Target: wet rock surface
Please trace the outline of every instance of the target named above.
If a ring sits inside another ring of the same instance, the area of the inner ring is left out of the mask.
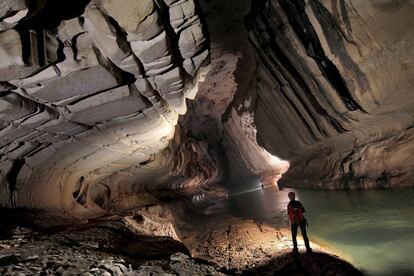
[[[288,231],[249,221],[227,217],[220,217],[221,223],[217,223],[217,217],[206,220],[194,219],[193,223],[200,224],[195,232],[177,229],[178,236],[183,242],[168,237],[169,229],[165,232],[159,231],[156,235],[146,236],[136,234],[152,229],[137,216],[83,229],[70,229],[53,233],[21,227],[2,228],[2,236],[0,240],[0,274],[5,275],[72,275],[76,274],[85,275],[230,275],[238,274],[247,275],[292,275],[338,275],[361,275],[350,265],[327,252],[313,243],[313,247],[319,253],[294,255],[290,254],[290,240]],[[168,210],[156,207],[141,211],[141,217],[149,214],[153,221],[157,221],[162,225],[162,220]],[[300,251],[303,251],[303,242],[299,239]],[[156,218],[156,213],[163,215]]]
[[[191,271],[200,275],[221,275],[211,265],[205,262],[191,258],[187,249],[179,242],[167,237],[153,237],[137,236],[120,224],[112,224],[81,230],[63,232],[45,235],[44,232],[37,233],[30,229],[17,228],[12,230],[11,236],[2,238],[0,242],[0,274],[5,275],[72,275],[76,274],[87,275],[151,275],[149,274],[161,275],[168,273],[175,275],[188,275]]]
[[[278,227],[273,226],[263,223],[259,223],[254,221],[225,216],[226,217],[213,217],[209,219],[203,219],[202,226],[195,226],[191,233],[188,228],[177,229],[181,236],[181,240],[189,249],[193,256],[211,261],[226,269],[240,272],[244,270],[250,270],[257,266],[264,265],[275,257],[290,253],[292,249],[292,245],[290,233],[285,224]],[[303,240],[298,237],[299,247],[302,252],[305,250]],[[316,244],[312,244],[317,251],[328,252]],[[216,221],[220,221],[219,225]]]

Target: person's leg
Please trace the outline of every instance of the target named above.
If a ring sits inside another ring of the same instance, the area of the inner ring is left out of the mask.
[[[300,225],[301,231],[304,241],[307,252],[312,252],[311,248],[309,244],[309,240],[306,232],[306,225],[305,223],[301,223]]]
[[[298,224],[291,224],[291,230],[293,246],[294,246],[293,251],[297,251],[298,250],[297,247],[297,238],[296,240],[297,234]]]

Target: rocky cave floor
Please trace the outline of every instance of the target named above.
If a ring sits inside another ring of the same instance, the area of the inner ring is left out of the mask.
[[[137,215],[81,229],[49,230],[38,230],[17,226],[1,226],[0,247],[0,275],[232,275],[236,274],[247,275],[363,275],[346,262],[315,244],[313,246],[315,253],[294,255],[290,253],[290,241],[288,229],[278,229],[252,221],[231,217],[194,217],[190,223],[183,224],[175,230],[170,222],[167,222],[164,209],[157,207],[150,207]],[[302,253],[304,245],[299,242]]]

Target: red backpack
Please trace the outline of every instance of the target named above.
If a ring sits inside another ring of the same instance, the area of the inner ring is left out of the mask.
[[[304,214],[303,216],[304,211],[305,211],[303,206],[300,202],[296,201],[294,204],[290,203],[288,205],[288,211],[289,219],[291,223],[302,223],[304,219]],[[294,205],[296,206],[293,206]]]

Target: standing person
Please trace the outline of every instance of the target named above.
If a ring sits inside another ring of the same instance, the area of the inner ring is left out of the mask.
[[[294,248],[293,249],[293,253],[298,253],[297,241],[296,236],[297,238],[297,232],[299,225],[301,230],[304,241],[306,248],[306,253],[312,253],[312,250],[309,244],[309,240],[307,236],[306,230],[307,222],[304,216],[305,210],[303,206],[299,201],[295,200],[295,192],[289,192],[288,195],[290,201],[287,207],[287,211],[291,225],[291,231],[293,244]]]

